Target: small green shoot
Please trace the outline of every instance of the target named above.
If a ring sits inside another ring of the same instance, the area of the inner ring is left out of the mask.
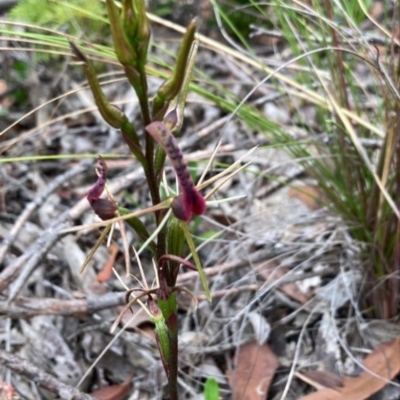
[[[218,400],[219,398],[219,387],[218,383],[216,379],[212,377],[208,377],[206,381],[204,387],[204,396],[205,400]]]

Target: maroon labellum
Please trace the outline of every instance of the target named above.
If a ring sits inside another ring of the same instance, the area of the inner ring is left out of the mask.
[[[186,164],[183,158],[183,155],[174,136],[163,122],[155,121],[147,126],[146,129],[161,146],[169,158],[177,176],[181,194],[174,198],[171,207],[176,218],[185,221],[189,221],[192,215],[202,215],[206,209],[206,203],[202,195],[195,186],[192,180]]]

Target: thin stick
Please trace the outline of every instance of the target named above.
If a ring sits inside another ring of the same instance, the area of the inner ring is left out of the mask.
[[[28,378],[39,386],[48,390],[57,395],[62,399],[67,400],[96,400],[92,396],[82,393],[77,389],[61,382],[51,375],[44,372],[29,362],[19,357],[2,350],[0,350],[0,363],[18,374]]]
[[[17,219],[0,246],[0,265],[3,261],[5,255],[18,236],[25,223],[36,209],[42,205],[49,195],[70,179],[86,170],[88,166],[93,164],[93,160],[91,160],[82,162],[77,166],[67,171],[55,179],[44,190],[38,194],[36,198],[27,205],[24,210]]]

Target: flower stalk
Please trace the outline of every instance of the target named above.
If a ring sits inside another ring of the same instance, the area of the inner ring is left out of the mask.
[[[106,186],[107,174],[107,165],[100,156],[98,178],[86,197],[94,211],[101,219],[113,222],[116,216],[122,216],[140,239],[148,243],[149,248],[157,261],[157,271],[159,286],[154,289],[133,289],[128,291],[127,301],[134,290],[142,292],[127,303],[126,310],[136,301],[147,297],[147,311],[155,326],[158,348],[168,379],[170,400],[178,400],[178,324],[176,291],[183,291],[193,296],[187,289],[175,285],[180,265],[197,270],[204,276],[199,259],[187,226],[193,216],[201,216],[206,210],[206,201],[194,184],[174,134],[180,131],[182,125],[185,103],[195,59],[197,47],[195,36],[197,24],[194,20],[190,23],[183,38],[172,75],[158,90],[153,101],[148,97],[146,67],[151,31],[143,0],[122,0],[122,11],[116,5],[113,0],[106,0],[106,4],[114,43],[115,53],[124,70],[126,76],[137,95],[145,128],[143,142],[139,137],[136,128],[124,113],[106,99],[92,64],[76,44],[71,43],[73,54],[83,67],[100,114],[108,124],[121,131],[123,138],[131,151],[143,168],[151,196],[152,206],[147,209],[154,213],[157,234],[151,235],[143,221],[137,216],[126,218],[130,213],[130,209],[119,207],[114,200],[100,198]],[[161,201],[160,180],[167,156],[175,172],[179,187],[179,194],[174,198]],[[183,259],[184,241],[188,242],[196,267]],[[168,204],[174,216],[169,218],[165,227],[163,224],[168,215],[163,206]],[[105,229],[97,245],[102,241],[107,233]],[[208,287],[204,286],[208,297]],[[119,317],[114,325],[120,321]]]

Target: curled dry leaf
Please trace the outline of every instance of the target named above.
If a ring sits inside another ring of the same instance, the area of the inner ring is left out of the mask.
[[[233,394],[233,400],[265,400],[269,389],[270,384],[275,374],[278,364],[277,358],[268,345],[264,345],[260,346],[256,343],[250,343],[239,348],[239,352],[235,370],[228,372],[228,378]]]
[[[299,400],[365,400],[382,388],[387,385],[387,381],[392,379],[400,372],[400,336],[398,338],[390,342],[384,344],[378,347],[370,354],[366,358],[363,364],[366,369],[357,377],[346,377],[343,381],[343,388],[337,389],[325,389],[300,398]],[[383,380],[370,374],[367,370],[371,371],[375,374],[383,378]]]

